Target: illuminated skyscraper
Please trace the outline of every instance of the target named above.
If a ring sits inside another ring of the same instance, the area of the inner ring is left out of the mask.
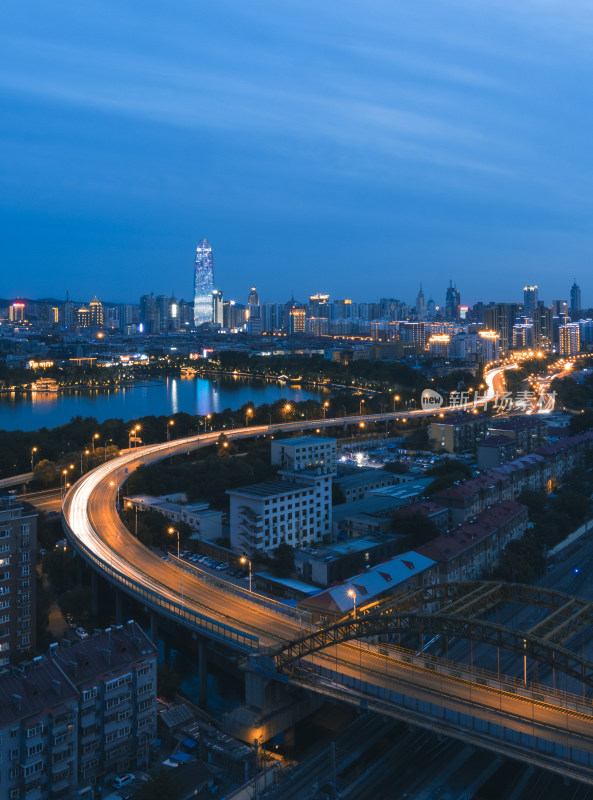
[[[194,324],[197,326],[213,322],[213,268],[212,249],[207,239],[203,238],[199,243],[196,249],[194,284]]]
[[[533,316],[538,305],[538,285],[533,285],[531,286],[524,286],[524,297],[523,312],[525,316],[533,318]]]
[[[581,291],[580,286],[577,285],[575,280],[571,288],[570,297],[571,298],[570,305],[570,315],[572,320],[575,321],[577,320],[580,314],[581,310]]]

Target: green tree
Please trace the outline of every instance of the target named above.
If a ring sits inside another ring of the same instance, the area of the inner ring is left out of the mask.
[[[157,690],[159,695],[169,700],[173,700],[177,692],[179,692],[181,685],[181,676],[173,669],[165,664],[160,664],[157,669]]]
[[[294,570],[294,551],[292,547],[286,543],[282,542],[273,552],[273,556],[271,566],[275,575],[279,577],[289,577]]]

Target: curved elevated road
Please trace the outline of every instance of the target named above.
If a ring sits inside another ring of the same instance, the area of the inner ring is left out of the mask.
[[[174,564],[166,562],[140,543],[122,523],[116,511],[116,499],[119,488],[138,466],[155,462],[171,455],[187,453],[215,442],[221,432],[216,431],[169,442],[135,448],[87,473],[70,489],[65,498],[62,511],[63,522],[68,538],[81,555],[114,584],[154,608],[215,638],[221,638],[248,650],[258,649],[259,645],[277,645],[297,637],[302,629],[298,620],[268,609],[206,583]],[[435,409],[418,411],[359,415],[337,418],[248,427],[224,432],[229,439],[250,437],[282,431],[325,428],[334,426],[435,415]],[[489,402],[499,390],[505,367],[497,367],[486,375],[487,392],[481,403]],[[439,414],[457,412],[460,408],[448,406],[437,409]],[[217,625],[209,628],[208,620]],[[239,633],[247,634],[243,641]]]

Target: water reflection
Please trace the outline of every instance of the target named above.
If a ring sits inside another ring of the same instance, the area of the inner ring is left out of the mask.
[[[0,429],[36,430],[42,427],[53,427],[66,423],[75,415],[96,417],[100,421],[110,418],[122,418],[126,420],[147,415],[168,415],[179,412],[204,415],[222,411],[226,408],[237,409],[249,401],[255,404],[272,403],[282,398],[299,401],[311,398],[319,400],[324,390],[305,389],[299,386],[282,385],[263,381],[248,381],[237,376],[212,380],[194,377],[145,382],[113,389],[87,391],[81,390],[56,394],[15,395],[11,394],[0,396]]]

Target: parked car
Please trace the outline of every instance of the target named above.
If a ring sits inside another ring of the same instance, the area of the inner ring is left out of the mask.
[[[114,788],[118,789],[123,788],[131,784],[135,780],[135,776],[131,773],[126,773],[114,778],[112,784]]]
[[[87,639],[89,635],[87,631],[82,627],[78,627],[75,631],[77,637],[83,640]]]

